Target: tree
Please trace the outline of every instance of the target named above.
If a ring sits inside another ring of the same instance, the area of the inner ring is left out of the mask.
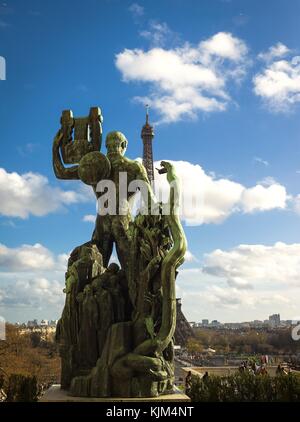
[[[30,334],[30,338],[32,346],[33,348],[38,347],[41,343],[41,333],[39,332],[34,331]]]
[[[186,346],[187,350],[190,354],[194,354],[203,352],[203,346],[200,342],[199,340],[193,338],[189,338],[187,341],[187,345]]]

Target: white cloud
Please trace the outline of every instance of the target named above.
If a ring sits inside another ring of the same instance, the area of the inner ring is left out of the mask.
[[[296,56],[289,59],[278,59],[281,57],[290,53],[290,50],[282,44],[277,44],[276,46],[271,48],[268,53],[262,53],[264,57],[268,59],[267,63],[253,79],[254,91],[257,96],[261,97],[270,110],[276,112],[286,112],[292,110],[293,106],[300,102],[300,56]]]
[[[84,222],[95,223],[96,219],[96,215],[85,215],[82,220]]]
[[[240,245],[228,251],[217,249],[210,253],[205,255],[205,260],[203,268],[204,272],[227,280],[228,284],[233,287],[239,289],[254,287],[259,288],[261,284],[277,284],[285,286],[295,286],[300,287],[300,244],[286,244],[282,242],[276,242],[273,246],[257,245]]]
[[[134,3],[130,5],[129,10],[132,14],[134,18],[140,17],[144,15],[144,8],[140,5],[138,3]]]
[[[11,321],[31,319],[38,315],[42,318],[58,318],[61,314],[63,305],[65,298],[63,291],[65,284],[65,275],[69,253],[55,254],[41,244],[24,245],[14,248],[9,248],[0,244],[0,314],[5,315],[6,319]],[[114,254],[111,262],[119,262]],[[26,314],[24,313],[23,308],[26,308]]]
[[[24,245],[14,248],[10,248],[4,245],[0,245],[0,303],[1,313],[10,315],[9,320],[15,320],[16,314],[24,322],[25,315],[22,314],[22,308],[28,308],[28,319],[39,312],[52,318],[56,318],[60,315],[65,297],[63,293],[63,289],[65,282],[65,272],[67,268],[67,261],[69,255],[65,253],[56,255],[41,244],[35,244],[33,245]]]
[[[167,41],[171,41],[172,38],[177,37],[165,22],[150,21],[149,24],[149,28],[145,30],[140,31],[140,35],[144,38],[150,41],[151,46],[163,46]]]
[[[15,248],[10,248],[0,243],[0,265],[2,270],[18,272],[37,270],[41,271],[54,270],[65,270],[67,261],[67,255],[63,254],[56,256],[48,249],[39,243],[32,245],[25,244]]]
[[[300,244],[287,244],[280,241],[270,246],[260,244],[256,245],[239,245],[229,250],[217,249],[203,256],[203,267],[187,268],[180,269],[176,282],[177,296],[182,298],[184,312],[190,321],[199,321],[203,318],[217,319],[221,321],[248,321],[256,319],[267,319],[269,315],[277,312],[281,314],[282,319],[292,319],[299,309],[300,287]]]
[[[45,313],[49,306],[55,307],[56,312],[61,310],[64,300],[63,288],[64,286],[64,280],[59,281],[55,280],[49,280],[43,277],[34,277],[31,279],[21,279],[5,284],[0,284],[0,306],[11,308],[16,307],[43,308]]]
[[[300,215],[300,194],[296,196],[293,201],[294,209],[296,213]]]
[[[241,40],[233,36],[232,34],[223,32],[219,32],[207,40],[203,41],[199,44],[199,52],[205,54],[205,61],[210,62],[213,56],[220,57],[224,59],[228,59],[232,60],[236,62],[240,62],[243,57],[244,59],[248,51],[246,44]]]
[[[207,174],[200,165],[195,165],[185,161],[170,161],[175,167],[177,173],[181,181],[182,199],[182,205],[180,211],[182,219],[188,224],[195,225],[205,223],[220,223],[234,213],[239,212],[251,213],[261,211],[265,211],[273,209],[283,209],[287,206],[288,196],[284,187],[269,177],[269,185],[261,184],[248,188],[237,182],[224,178],[216,178],[211,174]],[[165,202],[168,198],[169,186],[165,175],[156,175],[156,190],[162,191],[162,198]],[[159,167],[160,163],[156,162],[155,167]]]
[[[287,46],[280,42],[279,42],[275,45],[270,47],[267,52],[263,52],[258,55],[259,60],[260,59],[268,62],[285,56],[289,53],[290,53],[290,49]]]
[[[255,316],[255,310],[259,309],[259,313],[263,309],[269,306],[274,309],[274,307],[278,309],[278,306],[287,305],[291,304],[291,299],[284,294],[273,293],[266,291],[261,292],[257,291],[246,292],[241,290],[240,288],[232,287],[230,288],[213,285],[207,290],[204,296],[207,301],[213,306],[218,306],[224,309],[231,309],[236,312],[237,318],[241,309],[246,306],[251,309],[254,315],[253,319],[257,319],[257,313]],[[268,318],[268,311],[266,311],[264,317]]]
[[[287,200],[288,199],[286,190],[284,186],[278,184],[274,184],[267,187],[261,185],[257,185],[253,188],[245,189],[242,194],[241,200],[243,209],[246,213],[251,213],[255,211],[265,211],[270,210],[275,208],[280,209],[285,209]]]
[[[116,67],[121,71],[124,82],[142,82],[150,84],[149,96],[135,97],[138,102],[147,103],[159,113],[162,122],[173,122],[185,118],[196,118],[198,111],[206,112],[223,111],[227,108],[230,98],[227,85],[229,80],[238,80],[244,75],[247,61],[247,46],[243,41],[235,37],[231,33],[220,32],[208,39],[200,42],[195,48],[187,43],[183,47],[171,49],[155,48],[145,51],[138,49],[127,49],[116,55]]]
[[[197,259],[188,249],[185,254],[185,262],[193,262],[197,261]]]
[[[16,172],[9,173],[4,169],[0,167],[0,214],[11,217],[19,217],[23,219],[27,218],[30,214],[37,216],[43,216],[49,213],[56,211],[66,205],[87,200],[84,193],[69,190],[65,191],[59,188],[50,186],[48,179],[40,174],[36,173],[28,172],[20,175]]]
[[[217,319],[224,322],[250,321],[256,319],[266,320],[270,314],[280,312],[282,319],[292,319],[294,315],[298,312],[299,288],[291,288],[287,289],[282,287],[275,290],[262,283],[259,289],[255,289],[247,290],[230,286],[219,281],[217,277],[211,276],[201,272],[188,273],[180,271],[176,281],[177,297],[182,297],[183,309],[184,313],[190,321],[201,321],[202,318]]]
[[[218,306],[234,308],[241,306],[241,305],[252,306],[255,304],[255,300],[253,296],[247,292],[247,294],[238,289],[234,287],[230,289],[214,285],[210,287],[206,293],[207,300],[213,305],[218,305]]]

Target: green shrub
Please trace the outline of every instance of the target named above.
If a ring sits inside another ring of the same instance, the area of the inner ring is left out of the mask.
[[[19,374],[11,374],[8,381],[7,396],[7,401],[12,402],[30,402],[37,401],[37,380],[35,376],[26,376]]]
[[[189,395],[193,402],[293,402],[300,401],[300,378],[293,374],[271,377],[268,375],[255,375],[248,373],[239,373],[225,377],[210,376],[203,380],[197,376],[193,376],[191,389]]]

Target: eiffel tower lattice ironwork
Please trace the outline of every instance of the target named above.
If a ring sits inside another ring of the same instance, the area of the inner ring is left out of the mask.
[[[154,182],[154,171],[153,158],[152,143],[154,136],[154,132],[153,128],[149,123],[149,108],[150,107],[146,106],[146,122],[142,129],[141,136],[141,137],[143,141],[143,164],[146,169],[149,180],[152,185]]]

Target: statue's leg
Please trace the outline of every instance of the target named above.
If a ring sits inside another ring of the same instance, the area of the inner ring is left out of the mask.
[[[107,215],[103,216],[97,214],[96,222],[94,231],[92,236],[92,240],[97,246],[103,258],[103,263],[104,267],[107,267],[112,254],[113,246],[113,237],[111,221],[111,216]]]
[[[131,218],[128,215],[124,216],[116,215],[118,216],[111,216],[112,226],[112,231],[113,235],[116,245],[116,249],[119,261],[123,269],[127,269],[127,265],[128,257],[130,249],[128,232],[129,224]]]

